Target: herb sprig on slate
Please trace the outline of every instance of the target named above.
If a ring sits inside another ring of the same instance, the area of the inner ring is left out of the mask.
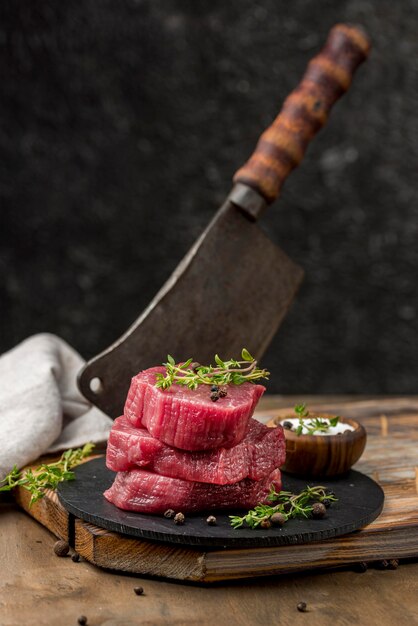
[[[245,382],[251,382],[263,378],[268,379],[269,375],[268,370],[257,368],[257,362],[244,347],[241,354],[242,361],[232,359],[224,361],[217,355],[214,357],[216,365],[205,366],[193,361],[190,357],[186,362],[180,364],[176,364],[175,359],[170,355],[167,356],[167,362],[163,364],[166,369],[166,374],[156,374],[157,381],[155,386],[164,390],[168,389],[174,384],[186,386],[190,389],[195,390],[199,385],[224,386],[230,384],[240,385]]]
[[[22,487],[29,491],[32,495],[30,502],[30,507],[45,495],[45,490],[50,489],[55,490],[59,483],[66,480],[73,480],[75,476],[71,469],[79,464],[87,457],[91,454],[94,447],[93,443],[87,443],[81,448],[75,450],[71,449],[64,452],[59,460],[53,463],[47,464],[42,464],[35,469],[29,469],[21,471],[15,466],[11,471],[0,483],[4,483],[0,488],[0,492],[9,491],[18,486]]]
[[[308,486],[298,494],[294,494],[289,491],[282,491],[278,492],[272,487],[267,499],[273,504],[260,504],[243,516],[230,516],[230,522],[234,529],[244,527],[255,528],[259,526],[267,529],[273,525],[281,525],[290,519],[297,518],[324,517],[325,509],[338,500],[333,492],[331,492],[323,486]]]
[[[295,431],[298,436],[302,434],[304,428],[308,430],[305,434],[312,435],[318,432],[328,432],[329,428],[337,425],[339,421],[339,416],[325,419],[323,418],[317,417],[307,420],[309,416],[309,412],[307,409],[305,403],[300,405],[296,405],[294,409],[299,418],[299,423]]]

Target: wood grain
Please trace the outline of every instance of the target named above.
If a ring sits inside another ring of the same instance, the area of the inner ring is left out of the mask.
[[[360,574],[351,569],[308,571],[279,576],[241,580],[237,583],[220,582],[210,587],[186,584],[173,584],[168,581],[106,571],[87,562],[73,563],[70,558],[57,558],[53,552],[54,536],[10,502],[0,503],[0,552],[3,566],[0,570],[0,626],[49,626],[53,624],[77,624],[78,615],[87,615],[89,626],[133,626],[139,623],[149,626],[210,626],[216,621],[217,626],[265,626],[272,623],[290,626],[333,626],[408,624],[418,625],[418,562],[403,562],[397,571],[369,568],[366,573]],[[356,401],[349,397],[344,398],[292,397],[288,398],[268,396],[262,400],[260,414],[264,421],[276,415],[280,407],[293,406],[297,402],[307,402],[308,406],[327,407],[329,411],[343,413],[343,405],[349,407],[352,415],[372,415],[368,426],[376,430],[376,454],[382,458],[388,449],[387,437],[381,436],[379,413],[388,416],[389,435],[398,436],[401,443],[403,435],[389,417],[398,411],[402,422],[418,416],[418,397],[404,398],[389,398],[382,402],[369,398]],[[393,484],[396,494],[400,489],[411,507],[416,489],[414,466],[417,460],[416,445],[407,448],[398,468],[380,469],[380,477],[387,491]],[[303,600],[308,604],[309,613],[299,613],[295,607]],[[362,459],[362,472],[373,462],[373,454],[369,459],[367,455]],[[133,587],[143,585],[144,596],[134,595]],[[397,517],[395,508],[389,515]]]
[[[100,566],[144,575],[163,576],[171,579],[210,582],[299,571],[309,569],[341,566],[356,562],[395,558],[418,557],[418,498],[417,485],[418,463],[418,399],[390,399],[353,402],[328,402],[315,404],[315,408],[359,419],[368,430],[368,443],[364,454],[355,468],[376,479],[384,489],[386,498],[384,509],[380,517],[361,531],[347,536],[302,546],[282,546],[278,548],[259,548],[243,550],[206,550],[182,548],[135,539],[129,539],[116,533],[108,532],[79,520],[72,521],[56,500],[55,494],[51,494],[28,510],[28,499],[21,491],[16,495],[22,507],[61,538],[69,538],[76,548],[87,560]],[[290,409],[277,410],[279,400],[272,399],[260,404],[260,415],[264,422],[280,413],[286,414]]]
[[[286,441],[286,460],[282,469],[290,473],[302,476],[310,476],[314,478],[319,478],[328,476],[333,477],[345,474],[360,458],[365,448],[367,435],[363,425],[352,419],[339,417],[340,423],[348,423],[354,430],[345,432],[338,435],[319,436],[313,435],[298,435],[292,430],[284,429]],[[332,418],[336,415],[309,411],[309,415],[305,418],[308,422],[312,419],[319,418]],[[284,419],[280,416],[270,421],[269,426],[276,426]],[[294,412],[285,417],[295,418]]]
[[[14,504],[0,504],[1,531],[0,536],[0,552],[2,559],[0,574],[0,626],[29,626],[76,625],[79,615],[87,615],[89,626],[210,626],[261,626],[273,624],[287,626],[351,626],[355,624],[367,626],[392,626],[396,624],[418,625],[418,563],[404,563],[396,571],[371,569],[361,575],[351,570],[301,573],[206,586],[186,584],[174,584],[160,579],[140,578],[136,575],[111,572],[98,568],[83,560],[76,564],[69,558],[57,558],[53,551],[54,537],[41,524],[37,524]],[[299,613],[295,607],[303,600],[308,604],[309,613]],[[143,596],[136,596],[133,589],[140,584],[144,590]]]
[[[356,69],[367,58],[370,48],[370,43],[367,36],[361,28],[345,24],[337,24],[331,30],[325,45],[318,55],[311,60],[300,84],[286,99],[281,111],[273,123],[262,135],[251,158],[234,176],[234,182],[248,185],[260,193],[269,203],[276,199],[285,180],[291,171],[300,163],[311,140],[327,121],[331,108],[349,87]]]

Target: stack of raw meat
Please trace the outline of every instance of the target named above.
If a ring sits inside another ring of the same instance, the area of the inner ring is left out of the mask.
[[[124,415],[116,419],[110,434],[107,451],[107,466],[118,473],[112,486],[103,495],[118,508],[145,513],[163,513],[168,509],[185,512],[213,509],[238,508],[250,508],[265,501],[272,485],[278,491],[281,487],[281,477],[279,468],[285,461],[285,445],[282,427],[268,428],[251,418],[257,403],[266,388],[251,382],[227,386],[227,395],[214,402],[210,399],[210,387],[201,384],[195,391],[174,384],[167,391],[155,387],[157,373],[166,373],[162,366],[143,371],[133,378],[124,409]]]

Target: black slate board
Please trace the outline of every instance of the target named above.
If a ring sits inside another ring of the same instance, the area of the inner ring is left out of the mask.
[[[346,477],[332,480],[324,480],[313,482],[306,479],[294,477],[283,473],[283,489],[297,492],[305,488],[307,484],[321,484],[334,491],[339,500],[327,512],[326,518],[319,520],[296,519],[288,521],[283,528],[261,529],[233,529],[230,525],[228,516],[233,513],[244,514],[238,511],[229,511],[225,513],[212,512],[217,516],[217,526],[209,526],[206,522],[207,513],[186,515],[186,523],[181,526],[175,525],[173,521],[162,516],[141,514],[120,510],[106,500],[102,494],[112,483],[115,473],[106,468],[104,456],[81,465],[75,469],[76,480],[61,483],[58,488],[58,494],[61,504],[71,513],[77,517],[103,528],[123,534],[149,540],[193,546],[236,548],[266,547],[289,544],[299,544],[322,540],[353,532],[374,520],[380,513],[383,507],[384,497],[382,489],[370,478],[356,471],[351,470]]]

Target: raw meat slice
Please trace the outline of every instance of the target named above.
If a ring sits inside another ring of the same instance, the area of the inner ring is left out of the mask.
[[[161,390],[155,386],[157,372],[165,374],[165,367],[155,367],[143,371],[133,378],[126,401],[124,413],[134,427],[145,427],[155,437],[174,447],[192,451],[234,446],[242,440],[246,433],[249,420],[259,399],[265,390],[264,386],[248,382],[241,385],[229,385],[227,396],[214,403],[210,398],[210,388],[206,385],[199,385],[195,391],[175,384],[167,390]]]
[[[220,448],[208,451],[190,452],[171,447],[152,436],[146,429],[133,427],[123,415],[116,419],[110,433],[107,449],[106,463],[108,468],[114,471],[126,471],[136,466],[166,476],[201,482],[217,484],[231,484],[248,477],[254,480],[259,480],[268,475],[276,468],[281,466],[285,459],[285,442],[282,427],[269,428],[253,419],[249,420],[248,433],[240,443],[231,448]]]
[[[185,513],[203,511],[214,509],[250,509],[260,503],[266,502],[272,485],[278,492],[281,488],[281,477],[280,470],[276,469],[270,475],[259,481],[245,479],[231,485],[212,485],[207,483],[188,481],[163,476],[143,470],[135,469],[126,472],[119,472],[116,476],[114,483],[103,495],[118,508],[142,513],[155,514],[164,513],[168,508]]]

